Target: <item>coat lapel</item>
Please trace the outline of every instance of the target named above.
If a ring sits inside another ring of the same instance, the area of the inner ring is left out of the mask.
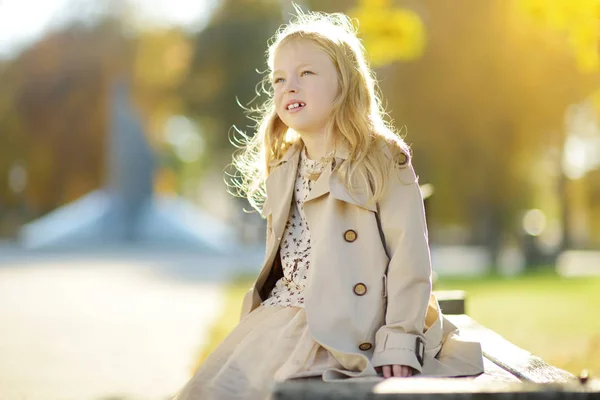
[[[369,187],[364,190],[359,190],[352,196],[350,192],[346,187],[343,181],[337,172],[336,165],[339,165],[347,159],[349,155],[348,149],[343,146],[339,146],[336,150],[333,163],[327,166],[315,183],[309,195],[305,200],[305,204],[322,196],[329,193],[335,198],[346,203],[353,204],[368,210],[376,211],[376,205],[368,202],[371,193]]]
[[[324,195],[330,192],[330,184],[332,173],[332,166],[328,164],[315,182],[309,194],[305,200],[305,204]]]
[[[299,153],[300,145],[295,143],[286,153],[278,165],[273,167],[266,181],[267,199],[263,208],[263,215],[272,214],[272,226],[275,237],[281,237],[289,215],[297,171],[300,152]]]
[[[265,182],[267,196],[263,205],[262,214],[265,217],[271,216],[271,224],[272,230],[269,234],[273,239],[267,251],[265,262],[256,282],[256,287],[260,289],[269,274],[280,243],[289,216],[295,185],[300,155],[303,145],[301,141],[289,148],[281,159],[273,162],[270,173]],[[359,206],[372,211],[376,211],[375,205],[370,205],[366,203],[367,196],[358,194],[354,199],[350,194],[342,181],[336,173],[335,165],[340,165],[347,157],[347,152],[343,150],[340,152],[336,151],[335,162],[328,165],[318,178],[305,202],[305,206],[315,200],[329,193],[336,199]]]
[[[353,194],[349,191],[339,175],[334,173],[330,180],[330,194],[337,199],[344,202],[358,206],[364,209],[376,212],[377,210],[376,204],[368,201],[371,196],[370,188],[364,188],[358,187]]]
[[[289,214],[293,195],[300,154],[304,144],[300,141],[291,147],[272,169],[266,181],[267,198],[264,204],[262,213],[265,218],[268,214],[272,214],[272,226],[275,237],[280,237],[283,233]],[[368,202],[371,193],[369,188],[362,190],[357,189],[353,197],[336,171],[335,165],[339,165],[347,159],[349,155],[348,149],[342,146],[337,148],[334,157],[335,162],[327,166],[316,181],[309,195],[305,200],[305,204],[317,199],[327,194],[331,194],[335,198],[346,203],[353,204],[368,210],[376,212],[376,205]]]

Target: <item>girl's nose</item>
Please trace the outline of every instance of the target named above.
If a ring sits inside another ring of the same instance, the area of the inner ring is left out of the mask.
[[[286,80],[286,85],[284,89],[284,91],[286,94],[293,93],[297,93],[298,91],[298,86],[296,81],[292,78],[290,78],[287,82]]]

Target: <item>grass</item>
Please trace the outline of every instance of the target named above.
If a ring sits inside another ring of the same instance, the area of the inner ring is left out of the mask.
[[[435,290],[461,289],[467,292],[467,313],[477,321],[500,334],[508,340],[540,357],[551,364],[577,375],[585,368],[592,374],[600,374],[600,309],[600,277],[592,278],[562,278],[550,270],[537,270],[515,278],[509,278],[493,275],[484,278],[472,279],[441,279],[436,283]],[[198,362],[198,366],[206,358],[235,326],[238,322],[241,303],[244,295],[252,283],[252,277],[247,276],[235,278],[227,288],[225,310],[210,331],[208,343],[202,350]]]
[[[467,294],[467,313],[477,321],[500,334],[508,340],[540,357],[550,364],[578,375],[584,368],[600,374],[600,312],[597,307],[600,303],[600,277],[590,278],[563,278],[551,271],[542,270],[514,278],[507,278],[492,276],[482,279],[447,279],[439,281],[436,285],[436,289],[458,289],[465,290]]]

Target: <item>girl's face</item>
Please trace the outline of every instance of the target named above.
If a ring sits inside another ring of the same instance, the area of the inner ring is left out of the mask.
[[[290,128],[302,135],[313,135],[324,134],[327,121],[331,113],[331,106],[338,93],[338,82],[336,69],[329,55],[311,40],[303,39],[294,39],[280,46],[274,55],[272,80],[274,89],[274,100],[277,113],[281,120]]]

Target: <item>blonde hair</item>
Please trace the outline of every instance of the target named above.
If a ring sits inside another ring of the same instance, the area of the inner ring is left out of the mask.
[[[279,117],[275,109],[271,82],[274,56],[279,47],[292,40],[310,40],[329,55],[336,68],[339,87],[339,93],[332,106],[327,135],[334,135],[334,142],[344,145],[349,151],[349,158],[339,165],[338,172],[352,195],[357,187],[372,188],[370,201],[375,202],[383,195],[392,158],[400,153],[410,157],[409,147],[389,123],[384,120],[385,112],[382,106],[375,78],[365,59],[364,50],[350,18],[340,13],[303,12],[295,6],[297,14],[288,24],[280,27],[271,40],[267,52],[269,74],[265,75],[259,86],[268,97],[262,107],[247,110],[258,115],[250,118],[256,122],[256,134],[251,137],[236,129],[242,138],[234,138],[234,145],[240,149],[233,157],[233,165],[238,171],[233,178],[231,186],[236,189],[235,196],[246,197],[255,209],[260,210],[266,195],[264,183],[270,172],[271,164],[281,158],[289,147],[300,140],[299,135],[287,127]],[[391,157],[384,157],[380,143],[386,143],[391,151]],[[327,137],[325,142],[330,142],[331,137]]]

